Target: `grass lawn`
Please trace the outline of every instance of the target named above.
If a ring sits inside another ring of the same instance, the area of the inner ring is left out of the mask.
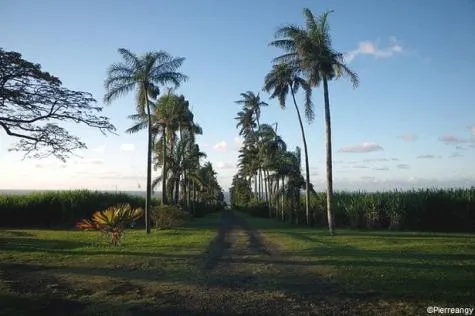
[[[127,230],[121,245],[117,247],[108,246],[106,239],[96,232],[53,230],[0,230],[0,315],[70,315],[78,312],[85,315],[92,314],[110,315],[133,314],[143,306],[149,304],[156,304],[161,292],[179,291],[199,275],[203,255],[215,234],[218,221],[218,214],[214,214],[203,219],[199,219],[186,228],[163,230],[153,230],[149,236],[142,230]],[[164,309],[168,302],[158,302]]]
[[[197,313],[204,312],[257,314],[272,309],[272,314],[287,313],[299,314],[378,315],[425,314],[426,306],[475,307],[475,236],[471,234],[452,234],[338,230],[336,237],[329,237],[326,230],[290,226],[271,220],[252,218],[242,214],[223,223],[215,213],[182,228],[159,231],[155,230],[148,236],[141,230],[128,230],[120,247],[108,246],[106,240],[99,240],[96,232],[53,230],[0,229],[0,315],[154,315],[172,313]]]
[[[301,274],[319,275],[323,278],[335,281],[341,291],[349,293],[359,293],[363,296],[374,296],[384,301],[397,301],[401,304],[428,306],[467,306],[475,307],[475,234],[459,234],[377,231],[337,230],[337,236],[329,237],[327,229],[304,228],[286,224],[272,220],[255,218],[243,215],[253,226],[265,232],[267,238],[279,247],[296,262],[305,263]]]

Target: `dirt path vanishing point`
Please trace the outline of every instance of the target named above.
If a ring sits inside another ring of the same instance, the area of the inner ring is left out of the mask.
[[[196,310],[200,306],[202,312],[230,314],[269,315],[307,315],[324,314],[351,315],[358,311],[353,309],[355,297],[342,297],[337,285],[311,274],[306,263],[294,259],[291,255],[283,252],[266,240],[262,233],[250,226],[246,219],[234,212],[224,212],[221,216],[217,235],[209,246],[203,269],[203,291],[201,295],[194,294],[189,297],[188,304],[196,305],[190,310]],[[197,297],[201,301],[192,303]]]

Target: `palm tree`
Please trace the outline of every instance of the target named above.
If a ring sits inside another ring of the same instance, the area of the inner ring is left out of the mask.
[[[188,78],[176,70],[182,65],[184,58],[174,58],[164,51],[154,52],[149,52],[142,56],[138,56],[126,49],[120,48],[118,51],[123,58],[122,62],[112,64],[108,70],[105,85],[106,92],[104,96],[105,103],[109,104],[114,100],[135,90],[137,102],[136,106],[138,114],[145,114],[148,119],[148,136],[147,159],[147,181],[145,211],[145,220],[146,232],[150,234],[150,214],[152,186],[151,174],[152,168],[152,138],[151,99],[155,99],[160,93],[159,85],[171,84],[178,86]]]
[[[261,107],[269,105],[265,102],[261,101],[259,93],[255,94],[253,91],[249,91],[240,94],[242,98],[241,100],[235,101],[235,103],[243,105],[243,111],[238,113],[238,117],[236,119],[242,120],[239,122],[237,127],[242,126],[240,134],[249,134],[249,127],[253,132],[256,126],[259,131],[260,125]],[[261,198],[262,188],[262,182],[263,181],[259,180],[259,190],[258,195],[259,199]],[[258,175],[259,179],[262,179],[262,168],[260,167],[258,171]]]
[[[251,91],[247,91],[246,93],[241,93],[242,100],[235,101],[235,103],[244,105],[243,106],[243,111],[249,110],[252,114],[250,115],[253,115],[258,129],[260,124],[259,121],[261,113],[261,107],[269,105],[265,102],[261,101],[259,94],[259,93],[255,94],[255,93]]]
[[[278,98],[280,105],[284,109],[286,105],[286,98],[290,90],[297,115],[301,131],[305,157],[306,179],[306,221],[309,226],[309,211],[310,195],[309,184],[310,186],[309,170],[308,153],[306,140],[300,112],[295,99],[295,94],[301,86],[305,93],[305,112],[307,120],[311,122],[314,116],[313,107],[311,100],[311,89],[307,82],[298,75],[298,69],[289,63],[281,63],[273,66],[272,70],[266,75],[264,89],[268,93],[272,91],[270,98]]]
[[[242,134],[245,138],[251,133],[252,133],[256,126],[256,124],[254,121],[253,115],[253,111],[248,109],[243,109],[243,110],[237,113],[237,117],[234,119],[238,120],[238,122],[236,126],[236,128],[240,128],[239,133],[240,137]]]
[[[175,124],[177,114],[176,112],[178,97],[171,92],[171,89],[168,89],[167,94],[162,95],[156,102],[151,104],[151,114],[150,116],[144,113],[139,113],[129,116],[129,118],[137,122],[137,123],[125,131],[128,133],[135,133],[148,127],[149,116],[152,126],[152,142],[155,150],[163,151],[162,155],[157,155],[159,162],[155,167],[160,166],[162,167],[162,177],[160,177],[160,181],[162,181],[162,193],[161,204],[163,205],[167,203],[167,179],[166,175],[168,171],[167,160],[160,159],[163,157],[167,157],[167,142],[173,132],[173,127]],[[158,144],[155,142],[156,138],[160,133],[161,136],[158,141]],[[152,184],[152,189],[156,188],[156,184]]]
[[[333,182],[332,173],[332,159],[331,128],[330,109],[328,87],[328,81],[345,77],[349,78],[355,88],[358,84],[358,76],[344,62],[343,54],[334,50],[332,46],[327,17],[333,11],[327,11],[316,19],[309,9],[305,8],[303,11],[306,22],[305,28],[292,25],[282,27],[277,31],[275,35],[277,39],[271,42],[270,45],[283,49],[285,54],[273,60],[278,63],[287,62],[298,68],[304,75],[309,83],[313,87],[318,87],[323,81],[324,97],[324,105],[326,132],[326,162],[327,184],[327,215],[330,234],[334,235],[334,221],[332,209]]]
[[[266,201],[269,205],[269,215],[271,215],[271,211],[272,201],[270,193],[270,172],[272,168],[272,164],[275,156],[278,151],[286,149],[286,144],[270,125],[266,124],[262,124],[257,132],[258,144],[257,143],[258,153],[258,158],[259,164],[264,173],[265,176],[263,180]]]

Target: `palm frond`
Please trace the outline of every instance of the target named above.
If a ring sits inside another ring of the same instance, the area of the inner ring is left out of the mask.
[[[358,87],[359,83],[359,78],[357,74],[353,71],[345,64],[343,62],[339,62],[335,64],[337,78],[340,77],[348,77],[354,88]]]
[[[107,91],[104,96],[104,103],[109,104],[113,101],[127,94],[135,89],[136,83],[134,82],[129,82],[131,83],[123,84],[124,85],[117,84],[113,84],[112,86],[107,89]]]
[[[127,66],[131,68],[132,69],[140,68],[140,61],[138,57],[134,54],[128,50],[124,48],[119,48],[118,51],[127,64]]]
[[[148,127],[148,123],[145,121],[143,121],[129,128],[125,131],[126,133],[131,134],[136,133],[147,128]]]
[[[306,8],[304,8],[303,11],[303,13],[306,19],[306,26],[307,30],[313,30],[317,28],[318,27],[313,14],[310,9]]]

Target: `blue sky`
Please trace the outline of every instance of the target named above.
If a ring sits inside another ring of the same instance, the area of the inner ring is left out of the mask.
[[[329,18],[334,48],[345,53],[350,67],[360,75],[360,86],[355,90],[345,79],[329,84],[332,115],[335,189],[368,190],[419,187],[475,185],[475,2],[471,0],[447,1],[210,1],[33,1],[3,0],[0,15],[0,48],[21,52],[25,59],[41,64],[43,69],[59,77],[67,88],[91,92],[100,103],[104,93],[103,83],[108,65],[120,60],[117,49],[123,47],[139,54],[152,50],[167,50],[171,55],[187,58],[181,71],[191,78],[177,91],[190,99],[197,122],[205,129],[198,142],[218,171],[220,184],[227,189],[235,172],[239,143],[234,117],[240,109],[235,102],[241,92],[262,90],[264,76],[271,69],[271,59],[281,54],[279,50],[268,46],[276,29],[285,24],[303,24],[302,8],[309,7],[315,14],[330,9],[335,11]],[[89,149],[77,153],[83,158],[73,157],[64,164],[55,159],[21,160],[22,155],[7,151],[15,140],[0,132],[0,189],[60,189],[77,188],[133,190],[145,187],[146,132],[130,135],[122,132],[132,124],[126,117],[135,111],[134,96],[130,95],[106,107],[104,112],[118,129],[120,136],[102,136],[97,130],[71,127],[73,133],[83,138]],[[320,189],[324,184],[324,149],[323,96],[321,89],[314,89],[313,94],[316,116],[312,124],[305,124],[309,149],[312,182]],[[278,123],[278,131],[291,149],[302,144],[294,109],[281,110],[277,102],[260,93],[270,107],[263,109],[261,122]]]

